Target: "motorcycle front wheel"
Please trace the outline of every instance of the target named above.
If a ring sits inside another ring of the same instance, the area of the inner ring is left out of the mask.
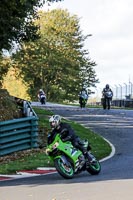
[[[70,162],[67,161],[66,164],[64,161],[61,157],[60,158],[56,158],[54,162],[55,166],[56,169],[61,176],[67,179],[69,179],[73,178],[74,174],[74,170]]]
[[[101,169],[101,166],[99,161],[97,160],[93,161],[95,162],[90,163],[88,167],[87,166],[87,171],[92,175],[96,175],[100,173]]]
[[[45,98],[42,98],[41,100],[41,104],[45,104],[46,103]]]
[[[103,98],[102,105],[103,105],[103,109],[106,109],[106,100],[107,99]]]

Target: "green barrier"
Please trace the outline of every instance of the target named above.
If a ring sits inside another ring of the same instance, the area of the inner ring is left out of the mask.
[[[16,119],[4,121],[0,122],[0,156],[6,155],[17,151],[29,149],[38,147],[38,118],[36,114],[30,105],[30,103],[25,101],[24,102],[24,107],[25,105],[24,112],[29,116],[26,116],[23,118]]]

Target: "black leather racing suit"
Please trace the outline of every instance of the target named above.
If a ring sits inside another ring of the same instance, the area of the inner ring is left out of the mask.
[[[55,135],[58,133],[60,133],[62,140],[62,141],[66,142],[64,141],[71,141],[73,146],[77,148],[82,151],[83,155],[84,154],[86,153],[86,149],[78,143],[80,142],[80,138],[75,134],[75,132],[68,123],[61,122],[58,128],[53,129],[51,133],[49,134],[48,139],[48,144],[52,143],[53,140]]]

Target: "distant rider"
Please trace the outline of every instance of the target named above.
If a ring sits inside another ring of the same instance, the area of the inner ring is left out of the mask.
[[[113,92],[110,87],[109,84],[106,84],[105,89],[104,87],[102,92],[103,98],[103,106],[105,110],[107,106],[108,109],[110,109],[110,104],[112,100],[113,94]]]
[[[88,98],[88,94],[86,89],[84,88],[80,91],[79,96],[79,102],[81,105],[81,101],[84,100],[85,100],[85,103],[87,103]]]
[[[62,141],[64,142],[67,141],[71,141],[73,146],[77,148],[82,151],[83,155],[90,161],[88,162],[93,162],[93,159],[89,153],[90,152],[87,152],[85,148],[80,145],[81,140],[82,141],[75,133],[75,132],[69,124],[64,122],[61,122],[61,117],[58,115],[53,115],[49,120],[51,128],[52,128],[52,132],[50,134],[49,132],[48,139],[48,144],[52,143],[53,137],[58,133],[60,133]]]
[[[39,102],[41,98],[41,97],[45,97],[46,100],[46,95],[44,91],[42,90],[44,89],[39,89],[38,96],[37,94]]]

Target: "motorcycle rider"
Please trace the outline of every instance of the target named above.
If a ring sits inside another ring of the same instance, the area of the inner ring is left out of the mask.
[[[82,100],[83,98],[86,102],[87,103],[88,98],[88,94],[86,89],[84,88],[80,91],[79,96],[79,102],[81,106]]]
[[[41,98],[41,96],[45,97],[46,100],[46,95],[44,91],[42,90],[44,89],[39,89],[38,96],[37,94],[39,102]]]
[[[75,132],[69,124],[64,122],[61,122],[61,116],[59,115],[53,115],[49,120],[50,125],[52,129],[52,131],[53,132],[49,133],[48,138],[48,144],[51,144],[55,135],[55,134],[60,133],[62,141],[64,142],[67,141],[71,141],[72,145],[82,151],[82,152],[85,157],[89,162],[93,162],[94,160],[87,150],[81,145],[79,144],[82,142],[80,138],[75,133]],[[89,147],[89,151],[91,148],[92,147]]]
[[[109,84],[106,84],[105,88],[103,88],[102,94],[103,96],[103,100],[104,108],[105,110],[107,105],[108,109],[110,109],[110,101],[111,101],[113,96],[113,92],[110,87]],[[107,96],[107,93],[110,93],[110,96]]]

